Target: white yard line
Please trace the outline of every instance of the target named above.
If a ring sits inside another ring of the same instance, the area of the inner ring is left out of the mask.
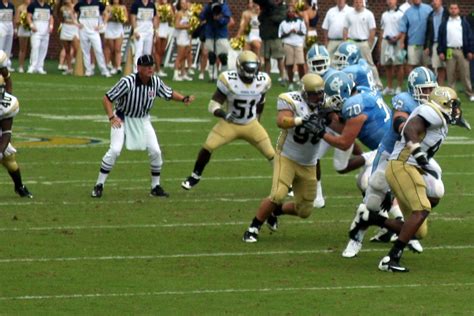
[[[329,286],[299,287],[252,288],[240,289],[235,288],[219,289],[207,289],[180,291],[166,291],[115,293],[95,293],[73,294],[45,295],[5,296],[0,297],[0,301],[25,300],[41,300],[64,299],[82,299],[99,298],[122,297],[136,297],[159,296],[173,296],[217,294],[263,293],[295,292],[322,291],[328,292],[333,291],[372,290],[398,289],[409,288],[425,288],[462,287],[470,287],[474,285],[472,282],[466,282],[464,283],[418,283],[406,284],[368,285]]]
[[[0,264],[21,263],[50,262],[70,262],[93,261],[111,261],[134,260],[158,260],[165,259],[188,258],[201,258],[224,257],[235,257],[258,256],[291,255],[319,254],[323,254],[339,252],[341,250],[318,249],[313,250],[284,250],[280,251],[232,252],[210,253],[197,253],[193,254],[189,253],[162,255],[155,255],[117,256],[99,256],[69,257],[48,257],[26,258],[0,258]],[[446,246],[424,247],[425,250],[430,250],[434,251],[441,250],[459,250],[474,249],[474,245],[448,245]],[[380,252],[385,250],[382,248],[371,248],[367,249],[362,249],[361,252]]]

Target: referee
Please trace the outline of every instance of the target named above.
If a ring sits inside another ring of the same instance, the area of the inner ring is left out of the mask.
[[[194,96],[184,96],[168,87],[159,77],[154,75],[154,61],[152,55],[143,55],[137,59],[138,72],[133,74],[123,77],[106,93],[103,99],[103,105],[111,125],[111,136],[110,147],[102,160],[99,175],[91,194],[95,198],[100,198],[103,193],[104,184],[120,153],[124,144],[128,150],[147,150],[151,168],[151,196],[160,197],[169,197],[160,185],[160,178],[161,168],[163,163],[159,143],[150,119],[149,113],[156,97],[183,102],[187,106],[194,100]],[[115,102],[115,111],[112,107]]]

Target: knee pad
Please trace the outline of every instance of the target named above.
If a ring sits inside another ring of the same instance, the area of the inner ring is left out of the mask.
[[[426,184],[426,193],[428,197],[436,198],[439,199],[443,197],[445,192],[444,185],[441,179],[437,179],[430,175],[424,175],[423,177]]]
[[[313,201],[302,201],[302,202],[295,205],[295,209],[299,217],[304,219],[309,217],[311,215],[313,207]]]
[[[214,65],[216,63],[217,57],[215,53],[213,52],[209,52],[208,55],[209,64],[212,65]]]
[[[2,163],[6,169],[10,172],[14,172],[18,170],[19,169],[18,165],[16,161],[15,154],[13,154],[11,155],[3,158]]]
[[[227,54],[221,53],[223,54],[219,54],[218,57],[221,62],[221,63],[223,67],[227,66],[228,59]]]
[[[361,170],[358,175],[357,180],[357,185],[361,192],[366,192],[367,189],[369,185],[369,178],[371,170],[371,168],[367,167],[366,167],[362,169]]]
[[[333,163],[334,169],[338,172],[339,172],[347,168],[351,154],[352,153],[348,151],[344,151],[337,149],[335,149],[333,159]],[[352,151],[352,146],[350,150]]]

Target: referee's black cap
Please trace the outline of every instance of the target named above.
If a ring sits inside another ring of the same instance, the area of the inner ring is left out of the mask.
[[[139,57],[137,63],[138,66],[153,66],[154,64],[154,59],[152,55],[147,54]]]

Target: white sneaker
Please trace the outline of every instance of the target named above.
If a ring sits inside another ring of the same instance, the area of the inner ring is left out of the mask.
[[[318,194],[313,203],[313,207],[320,209],[325,207],[325,201],[324,196]]]
[[[111,76],[110,72],[106,71],[108,72],[102,73],[102,77],[103,76],[107,78],[110,78],[112,75]]]
[[[157,74],[159,75],[157,76],[163,77],[167,77],[167,73],[161,69],[160,70]]]
[[[24,73],[25,72],[23,67],[19,67],[18,70],[19,73]]]
[[[193,79],[192,78],[187,75],[189,74],[186,74],[182,76],[182,79],[186,81],[193,81]]]
[[[60,70],[67,70],[67,65],[59,64],[57,69]]]
[[[382,94],[382,95],[386,96],[384,95],[393,95],[394,91],[392,88],[387,87],[383,89]]]
[[[117,69],[113,68],[110,70],[110,74],[112,75],[116,75],[117,73]]]
[[[350,239],[345,249],[342,253],[342,256],[346,258],[352,258],[356,256],[360,251],[362,247],[362,243],[358,241],[351,239]]]
[[[179,82],[183,81],[183,78],[181,76],[177,75],[174,75],[172,80],[175,81]]]
[[[37,71],[37,73],[42,75],[46,75],[48,73],[43,69],[41,69]]]
[[[474,95],[473,95],[469,97],[470,102],[474,102]]]
[[[423,252],[423,248],[420,242],[416,239],[413,239],[409,241],[407,246],[408,246],[409,249],[415,253],[421,253]]]
[[[195,73],[194,69],[190,68],[189,68],[187,72],[189,75],[193,76]]]
[[[92,71],[86,71],[85,74],[86,77],[90,77],[94,75],[94,72]]]
[[[401,87],[397,87],[395,90],[395,95],[397,95],[401,93],[402,91]]]
[[[199,80],[204,80],[205,78],[204,73],[200,73],[198,77]]]
[[[34,74],[36,71],[32,68],[28,68],[27,73],[30,74]]]
[[[66,75],[70,75],[74,72],[73,71],[72,69],[67,69],[69,70],[66,70],[61,74]]]

